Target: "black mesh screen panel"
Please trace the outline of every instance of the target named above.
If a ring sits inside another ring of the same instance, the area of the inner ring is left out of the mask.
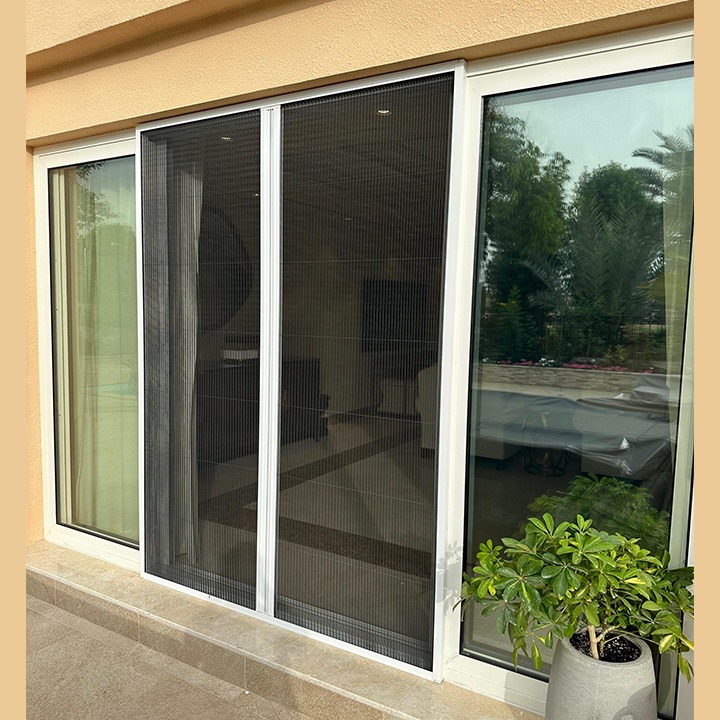
[[[258,480],[277,493],[275,613],[281,619],[424,668],[431,668],[435,582],[437,408],[453,81],[447,74],[282,106],[280,357],[263,358],[279,369],[278,478],[258,478],[258,456],[268,450],[259,435],[260,359],[260,305],[278,299],[260,296],[260,115],[250,112],[152,130],[142,135],[143,250],[145,301],[146,562],[149,572],[239,604],[255,608]]]
[[[282,619],[424,668],[431,668],[432,648],[436,510],[435,436],[452,98],[453,77],[442,75],[288,105],[283,108],[282,153],[282,346],[276,614]]]
[[[142,200],[145,339],[145,385],[146,561],[149,572],[238,604],[254,607],[255,595],[260,317],[259,248],[260,112],[250,112],[145,132],[142,138]]]

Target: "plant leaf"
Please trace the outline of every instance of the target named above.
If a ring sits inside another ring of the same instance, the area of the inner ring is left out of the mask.
[[[554,530],[554,520],[552,516],[548,513],[544,513],[542,517],[548,530],[552,534]]]
[[[647,610],[654,611],[659,611],[663,609],[661,606],[654,602],[650,601],[647,601],[643,603],[642,608]]]
[[[690,683],[693,671],[691,664],[681,655],[678,655],[678,669],[686,679]]]
[[[552,585],[553,586],[553,590],[559,597],[563,597],[566,593],[568,589],[568,584],[566,576],[566,571],[563,569],[555,578]]]
[[[548,529],[545,525],[540,519],[534,517],[530,517],[532,518],[529,518],[529,522],[531,523],[540,530],[546,533]]]
[[[542,656],[539,649],[537,645],[533,641],[532,648],[532,657],[535,669],[540,670],[542,666],[543,661]]]
[[[598,614],[598,607],[596,603],[589,603],[584,608],[586,616],[590,624],[594,626],[599,626],[601,623]]]
[[[543,566],[541,573],[542,578],[547,579],[553,578],[559,574],[563,570],[562,566],[553,565],[549,566]]]

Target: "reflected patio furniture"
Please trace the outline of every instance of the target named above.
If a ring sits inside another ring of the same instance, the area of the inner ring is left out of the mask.
[[[593,472],[641,480],[651,475],[666,463],[671,454],[670,425],[668,413],[657,412],[662,404],[657,392],[643,399],[642,387],[633,397],[632,391],[627,397],[582,399],[507,390],[485,389],[477,384],[473,387],[469,418],[472,425],[470,451],[472,455],[496,459],[507,459],[523,448],[574,453],[582,457],[583,471]],[[433,365],[418,373],[418,395],[417,404],[423,427],[421,448],[435,449],[435,438],[427,430],[435,418],[437,399],[437,366]],[[662,389],[662,382],[657,375],[651,383],[659,393]],[[558,457],[554,463],[559,469],[562,458]]]
[[[420,371],[417,376],[417,391],[416,406],[421,422],[421,452],[430,452],[436,449],[436,437],[438,398],[437,387],[438,365],[434,364]],[[507,441],[503,434],[502,425],[494,428],[492,435],[475,431],[471,443],[471,453],[475,456],[488,458],[503,461],[513,457],[520,449],[520,445]],[[501,409],[498,405],[491,407],[488,403],[481,411],[485,417],[494,411]]]

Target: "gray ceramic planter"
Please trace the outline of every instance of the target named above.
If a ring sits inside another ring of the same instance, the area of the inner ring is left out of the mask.
[[[596,660],[574,649],[568,640],[564,640],[556,646],[551,668],[545,715],[546,720],[657,720],[655,678],[650,647],[644,641],[632,639],[641,649],[641,656],[635,661],[624,663],[609,663]]]

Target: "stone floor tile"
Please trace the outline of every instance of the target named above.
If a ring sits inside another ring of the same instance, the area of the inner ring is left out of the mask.
[[[305,658],[305,664],[301,667],[309,676],[334,686],[345,688],[355,695],[389,707],[395,707],[404,696],[410,683],[416,679],[408,673],[373,662],[331,646],[313,642],[312,649]]]
[[[104,627],[91,622],[84,618],[57,607],[53,607],[46,613],[46,616],[72,631],[77,632],[126,653],[131,653],[140,646],[138,642]]]
[[[32,595],[26,594],[26,607],[35,611],[41,614],[47,614],[52,612],[56,609],[55,605],[40,599]]]
[[[86,592],[81,589],[58,583],[56,590],[56,603],[59,608],[75,614],[89,621],[125,636],[133,640],[138,640],[138,613],[101,596]]]
[[[195,720],[261,720],[282,717],[286,720],[312,720],[307,716],[300,715],[176,660],[129,642],[119,634],[114,641],[109,636],[111,632],[61,610],[47,616],[28,608],[28,634],[26,716],[28,720],[119,720],[155,720],[191,718]]]
[[[54,621],[45,614],[39,613],[32,609],[27,608],[26,613],[26,656],[30,656],[46,647],[69,637],[71,633],[67,628]]]
[[[405,696],[395,708],[421,720],[454,720],[459,717],[471,717],[475,720],[542,720],[542,716],[536,714],[448,683],[430,684],[417,680],[408,690]]]
[[[36,572],[31,572],[26,574],[26,592],[31,596],[51,604],[55,604],[55,580]]]
[[[151,648],[238,686],[245,687],[245,660],[244,656],[195,633],[188,632],[179,627],[151,618],[141,616],[139,638],[141,643]]]
[[[134,671],[128,654],[60,625],[64,633],[62,638],[28,655],[26,663],[27,692],[26,697],[28,720],[93,720],[107,716],[105,711],[109,707],[125,709],[130,713],[133,706],[132,699],[148,690],[157,682],[157,677]]]

